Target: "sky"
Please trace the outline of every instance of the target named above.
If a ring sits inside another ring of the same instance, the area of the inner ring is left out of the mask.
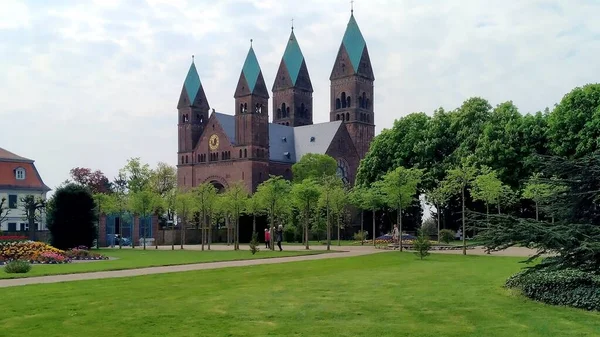
[[[289,1],[285,0],[221,0],[217,1],[155,0],[23,1],[1,0],[0,8],[0,147],[35,160],[37,168],[46,184],[53,188],[69,177],[69,170],[74,167],[100,168],[111,180],[130,157],[138,157],[153,166],[160,161],[175,165],[177,160],[177,101],[193,55],[210,106],[218,111],[232,114],[234,107],[233,95],[251,39],[267,85],[271,87],[288,39],[292,17],[295,33],[307,63],[314,89],[314,122],[327,122],[329,114],[329,76],[350,15],[350,1],[318,0]],[[376,133],[392,126],[395,119],[413,112],[432,114],[436,108],[455,109],[472,96],[486,97],[493,106],[511,99],[523,113],[535,112],[558,103],[564,95],[575,87],[600,81],[600,1],[594,0],[488,0],[355,0],[354,14],[367,44],[376,80],[374,101]]]

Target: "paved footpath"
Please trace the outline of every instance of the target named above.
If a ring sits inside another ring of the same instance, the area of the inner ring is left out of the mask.
[[[232,267],[238,267],[258,265],[276,264],[289,262],[318,260],[336,258],[352,257],[384,252],[391,252],[391,250],[376,249],[371,246],[332,246],[333,253],[312,255],[247,260],[215,262],[144,268],[112,271],[105,271],[85,273],[47,276],[13,279],[0,279],[0,288],[36,284],[42,284],[84,280],[127,277],[167,273],[214,269]],[[532,255],[534,251],[524,248],[513,247],[500,252],[493,252],[491,256],[519,256],[523,257]],[[477,248],[466,251],[468,255],[487,255],[482,249]],[[231,250],[232,246],[220,245],[212,245],[211,250]],[[299,251],[304,250],[304,246],[285,246],[285,250]],[[431,253],[462,254],[461,250],[455,251],[437,251]],[[312,246],[312,250],[325,250],[326,246]],[[193,245],[187,246],[183,249],[201,249],[200,246]],[[172,246],[158,246],[162,250],[169,250]],[[250,249],[242,245],[241,249]],[[154,249],[153,246],[146,249]]]

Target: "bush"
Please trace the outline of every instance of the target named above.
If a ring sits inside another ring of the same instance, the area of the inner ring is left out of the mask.
[[[437,235],[437,225],[436,221],[432,218],[430,217],[425,220],[422,224],[421,228],[424,232],[425,234],[430,236]]]
[[[4,268],[6,273],[26,273],[30,271],[31,269],[31,265],[26,261],[18,260],[14,260],[6,264]]]
[[[543,302],[548,304],[569,306],[589,310],[600,310],[600,275],[573,269],[558,270],[536,269],[531,269],[517,273],[509,278],[506,283],[506,287],[520,290],[525,296],[537,301]]]
[[[431,248],[431,244],[428,237],[427,236],[423,231],[424,230],[419,230],[419,233],[416,240],[413,240],[413,247],[415,251],[415,254],[421,258],[419,259],[422,259],[427,256],[430,255],[429,250]]]
[[[250,244],[250,251],[252,252],[252,256],[261,250],[258,248],[259,244],[258,239],[258,235],[255,231],[252,235],[252,238]]]
[[[296,230],[297,232],[296,226],[292,225],[287,225],[286,227],[285,225],[283,236],[284,234],[284,241],[285,241],[289,243],[293,243],[295,240],[296,234]],[[274,241],[276,240],[271,240]]]
[[[356,241],[363,242],[367,239],[368,233],[367,231],[360,231],[354,234],[354,240]]]
[[[447,229],[442,229],[444,230],[440,230],[440,234],[438,239],[440,242],[449,243],[454,240],[455,234],[455,232],[451,230]]]

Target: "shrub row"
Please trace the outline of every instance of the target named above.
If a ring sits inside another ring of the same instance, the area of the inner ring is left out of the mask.
[[[522,271],[510,277],[506,282],[506,287],[520,290],[526,296],[534,300],[554,305],[561,305],[574,307],[589,310],[600,310],[600,275],[573,269],[559,270],[553,271],[542,269],[537,270],[532,269]]]

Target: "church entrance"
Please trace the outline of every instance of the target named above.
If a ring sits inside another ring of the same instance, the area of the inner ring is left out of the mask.
[[[209,182],[217,189],[217,193],[222,193],[226,190],[225,189],[224,185],[219,182],[215,180],[213,180]]]

